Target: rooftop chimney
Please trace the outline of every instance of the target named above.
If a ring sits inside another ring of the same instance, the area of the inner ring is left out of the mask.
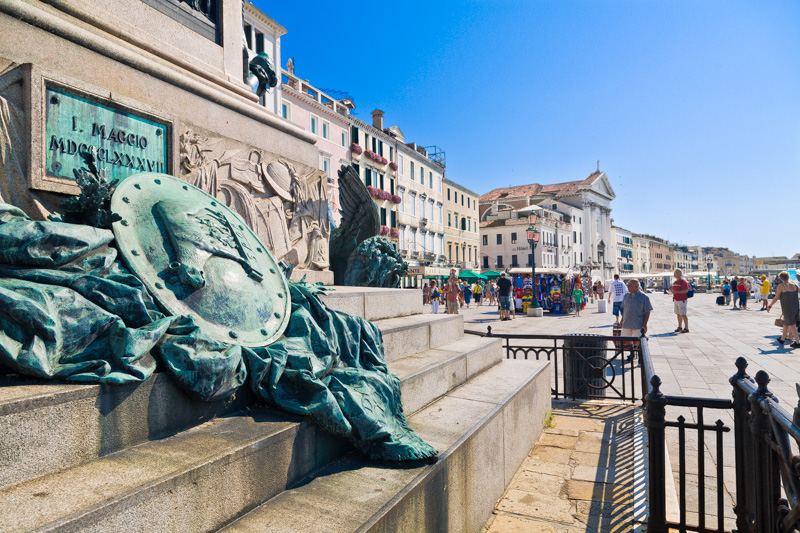
[[[383,118],[384,112],[376,108],[372,113],[373,121],[373,127],[383,132]]]

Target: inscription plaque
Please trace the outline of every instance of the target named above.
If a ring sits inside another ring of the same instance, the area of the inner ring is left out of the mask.
[[[167,173],[167,126],[127,112],[123,112],[81,96],[74,95],[62,90],[48,87],[46,91],[46,135],[45,142],[47,175],[74,180],[73,170],[84,166],[79,154],[93,146],[97,149],[98,166],[106,169],[110,179],[123,179],[133,174],[144,172]]]

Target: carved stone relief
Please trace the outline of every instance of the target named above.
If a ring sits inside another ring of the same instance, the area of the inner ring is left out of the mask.
[[[198,187],[223,202],[240,215],[278,260],[283,260],[302,270],[323,270],[329,267],[328,246],[331,230],[330,224],[329,187],[326,173],[229,139],[219,138],[193,127],[183,127],[180,137],[180,178]]]

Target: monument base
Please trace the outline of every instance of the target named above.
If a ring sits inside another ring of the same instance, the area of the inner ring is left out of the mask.
[[[532,307],[528,307],[527,315],[530,317],[542,317],[543,315],[543,309],[540,307],[536,308]]]

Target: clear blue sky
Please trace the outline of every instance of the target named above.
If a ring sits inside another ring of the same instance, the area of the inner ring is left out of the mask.
[[[612,204],[614,223],[633,231],[653,234],[686,244],[724,246],[749,255],[791,255],[800,251],[800,52],[800,1],[669,0],[431,1],[345,3],[256,0],[255,4],[290,31],[282,40],[283,63],[294,56],[297,75],[318,87],[343,90],[354,96],[357,117],[369,122],[372,109],[385,110],[385,126],[398,125],[409,140],[447,150],[447,176],[481,194],[500,186],[582,180],[595,169],[598,158],[618,197]]]

